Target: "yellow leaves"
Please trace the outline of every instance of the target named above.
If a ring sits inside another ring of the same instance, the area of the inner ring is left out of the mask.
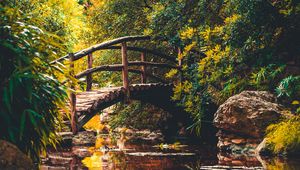
[[[179,53],[178,58],[178,59],[182,59],[183,57],[187,56],[187,55],[192,49],[193,48],[196,46],[196,41],[193,41],[192,43],[186,46],[185,47],[183,52],[181,56]]]
[[[107,1],[108,0],[91,0],[92,5],[93,4],[90,8],[90,9],[95,10],[92,8],[100,8],[104,6]]]
[[[98,149],[102,147],[103,145],[104,147],[104,139],[102,138],[97,138],[95,144],[95,148]]]
[[[217,64],[220,62],[220,61],[222,57],[226,56],[229,52],[230,48],[225,48],[225,50],[223,50],[221,49],[221,45],[218,44],[214,46],[215,47],[211,49],[205,52],[205,53],[207,57],[206,58],[208,59],[204,60],[203,59],[200,61],[200,65],[205,65],[207,60],[212,59],[216,65]]]
[[[291,104],[294,105],[299,105],[300,103],[298,100],[294,100],[294,102],[293,100]]]
[[[82,163],[87,167],[90,169],[92,169],[96,168],[100,170],[101,170],[103,166],[102,163],[102,159],[103,153],[101,152],[94,152],[92,156],[91,157],[87,157],[82,160]]]
[[[176,69],[172,69],[167,73],[166,73],[165,77],[170,79],[174,77],[178,72],[178,70]]]
[[[211,38],[212,31],[211,30],[209,26],[206,30],[205,28],[205,31],[200,32],[200,35],[203,37],[204,41],[209,42]]]
[[[151,35],[153,32],[153,30],[149,28],[145,28],[147,29],[144,29],[143,33],[144,31],[144,35]]]
[[[200,60],[198,70],[200,73],[203,72],[209,60],[209,57],[206,57]]]
[[[237,14],[233,14],[232,16],[225,18],[224,22],[227,26],[227,24],[235,23],[241,16]]]
[[[185,102],[184,103],[185,111],[190,112],[191,112],[191,113],[195,111],[196,106],[197,108],[197,103],[198,105],[200,101],[200,97],[199,96],[189,95],[188,95]]]
[[[185,81],[182,83],[180,82],[179,84],[175,85],[174,90],[173,88],[174,94],[172,97],[172,100],[180,100],[181,96],[181,95],[184,91],[184,93],[189,93],[192,87],[192,83],[187,81]]]
[[[229,74],[233,73],[233,69],[232,65],[231,65],[227,67],[223,73],[226,75],[231,75]]]
[[[215,26],[212,32],[216,34],[221,33],[223,30],[223,26]]]
[[[191,100],[187,100],[185,103],[185,107],[187,108],[191,108],[193,106],[193,102]]]
[[[216,26],[212,29],[209,27],[204,30],[205,31],[200,32],[200,34],[204,40],[204,41],[209,42],[210,42],[212,37],[214,36],[217,37],[221,34],[223,33],[223,28],[225,27],[218,25]]]
[[[180,33],[180,38],[183,40],[191,39],[195,34],[196,33],[196,29],[194,28],[188,27]]]
[[[175,85],[174,90],[173,88],[174,94],[171,99],[174,100],[180,100],[182,91],[182,83],[177,83],[179,84]]]
[[[156,3],[152,6],[154,10],[152,11],[160,12],[165,9],[165,6],[164,5],[159,3]]]
[[[183,90],[185,93],[189,93],[192,87],[192,83],[187,81],[184,81],[183,86],[182,85]]]
[[[100,119],[100,115],[95,115],[92,119],[87,122],[83,127],[85,128],[83,129],[90,130],[97,130],[101,131],[104,127],[104,126],[105,125],[101,124]]]
[[[267,137],[267,143],[270,144],[271,149],[276,153],[281,153],[286,151],[291,152],[295,152],[299,151],[300,145],[300,130],[299,132],[300,126],[300,117],[298,116],[293,116],[293,117],[277,124],[273,124],[267,127],[267,134],[266,139]]]

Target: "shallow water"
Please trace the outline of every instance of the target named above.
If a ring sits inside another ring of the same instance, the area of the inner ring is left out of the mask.
[[[158,142],[144,141],[136,141],[122,137],[118,139],[114,139],[109,137],[99,137],[96,142],[95,146],[78,146],[67,148],[60,148],[57,150],[49,150],[48,153],[47,158],[44,158],[40,169],[91,169],[96,170],[106,169],[111,170],[115,169],[142,170],[181,169],[261,169],[284,170],[295,170],[300,169],[300,158],[295,158],[287,160],[278,158],[274,159],[263,158],[247,155],[232,155],[217,153],[215,146],[193,145],[188,144],[184,145],[182,143],[173,145],[163,145]]]

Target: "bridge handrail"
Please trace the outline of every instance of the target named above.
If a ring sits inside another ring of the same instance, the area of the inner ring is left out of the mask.
[[[114,49],[121,49],[121,46],[112,46],[118,44],[119,44],[124,42],[142,40],[150,40],[151,38],[150,36],[138,35],[136,36],[128,36],[122,37],[107,41],[82,50],[74,53],[74,61],[75,61],[87,55],[99,50]],[[172,57],[149,49],[136,47],[127,47],[129,51],[130,50],[144,52],[149,53],[160,56],[168,60],[172,61],[176,61],[177,60]],[[58,62],[60,62],[70,57],[68,56],[70,55],[66,55],[50,62],[50,64],[54,64]]]
[[[96,67],[91,68],[79,73],[74,76],[77,79],[79,79],[89,75],[89,74],[101,71],[122,71],[123,66],[121,65],[123,64],[117,64],[115,65],[104,65]],[[167,83],[168,82],[159,77],[152,74],[145,73],[146,76],[149,77],[150,77],[158,81],[163,83]],[[142,74],[143,72],[143,71],[136,69],[130,69],[129,67],[128,72],[130,72],[138,74]],[[62,82],[64,83],[68,82],[66,81]]]
[[[133,51],[144,52],[148,54],[151,54],[155,56],[158,56],[172,62],[176,63],[177,61],[176,62],[176,57],[172,57],[166,54],[164,54],[160,52],[153,50],[145,48],[139,47],[127,46],[127,50]],[[114,49],[121,49],[121,46],[108,46],[110,47],[106,47],[99,50]]]
[[[76,78],[81,78],[95,72],[104,71],[118,71],[122,69],[123,67],[123,65],[121,64],[114,64],[110,65],[103,65],[95,67],[88,69],[85,70],[79,73],[74,77]],[[140,61],[134,61],[132,62],[128,62],[128,66],[149,66],[164,67],[169,68],[180,69],[180,67],[179,66],[175,66],[165,63],[146,62]]]

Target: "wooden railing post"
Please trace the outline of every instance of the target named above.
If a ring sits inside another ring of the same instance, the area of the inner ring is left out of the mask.
[[[146,67],[147,66],[143,65],[141,67],[141,73],[142,71],[141,76],[141,82],[142,84],[146,83],[147,79],[146,81]],[[145,62],[145,54],[143,51],[141,54],[141,61],[144,62]]]
[[[123,42],[121,46],[122,58],[122,63],[123,67],[122,70],[123,86],[125,90],[125,102],[128,102],[129,100],[129,88],[128,71],[128,65],[127,50],[127,46],[126,42]]]
[[[77,125],[78,123],[76,111],[76,95],[74,91],[75,91],[75,87],[74,82],[73,83],[71,79],[70,84],[70,98],[71,114],[71,123],[72,133],[75,134],[78,132]],[[69,53],[69,59],[70,63],[69,74],[71,77],[74,77],[74,55],[73,53]]]
[[[92,88],[92,75],[91,73],[87,75],[86,80],[87,85],[86,87],[86,91],[90,91]],[[92,68],[93,62],[93,56],[91,52],[89,55],[88,53],[88,62],[87,60],[88,67],[87,67],[88,69]]]

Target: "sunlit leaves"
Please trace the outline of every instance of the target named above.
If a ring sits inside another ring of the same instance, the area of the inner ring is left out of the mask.
[[[31,156],[32,159],[39,160],[39,155],[41,151],[45,150],[47,145],[54,145],[57,141],[57,137],[54,132],[59,127],[57,123],[59,122],[58,105],[62,104],[66,96],[64,88],[60,84],[53,73],[53,69],[47,61],[52,54],[52,50],[56,50],[60,47],[55,47],[54,43],[50,43],[54,40],[38,27],[33,25],[36,21],[30,17],[32,15],[18,9],[19,7],[11,8],[6,4],[5,11],[1,11],[0,42],[0,49],[1,53],[0,58],[0,78],[1,82],[0,95],[1,99],[0,110],[0,128],[2,129],[0,133],[1,138],[12,142],[18,146],[21,150]]]
[[[91,157],[87,157],[82,160],[82,163],[87,167],[91,169],[92,169],[96,168],[100,170],[104,167],[101,166],[103,166],[102,164],[103,160],[102,162],[103,153],[101,152],[94,152],[92,156]]]
[[[101,124],[100,119],[100,115],[96,115],[86,123],[83,127],[87,130],[101,131],[104,127],[104,126],[105,125]]]
[[[299,132],[300,126],[300,120],[299,116],[295,116],[290,119],[284,121],[277,124],[273,124],[267,127],[267,141],[269,149],[270,149],[275,153],[284,153],[282,154],[289,153],[296,153],[300,151],[300,130]]]

